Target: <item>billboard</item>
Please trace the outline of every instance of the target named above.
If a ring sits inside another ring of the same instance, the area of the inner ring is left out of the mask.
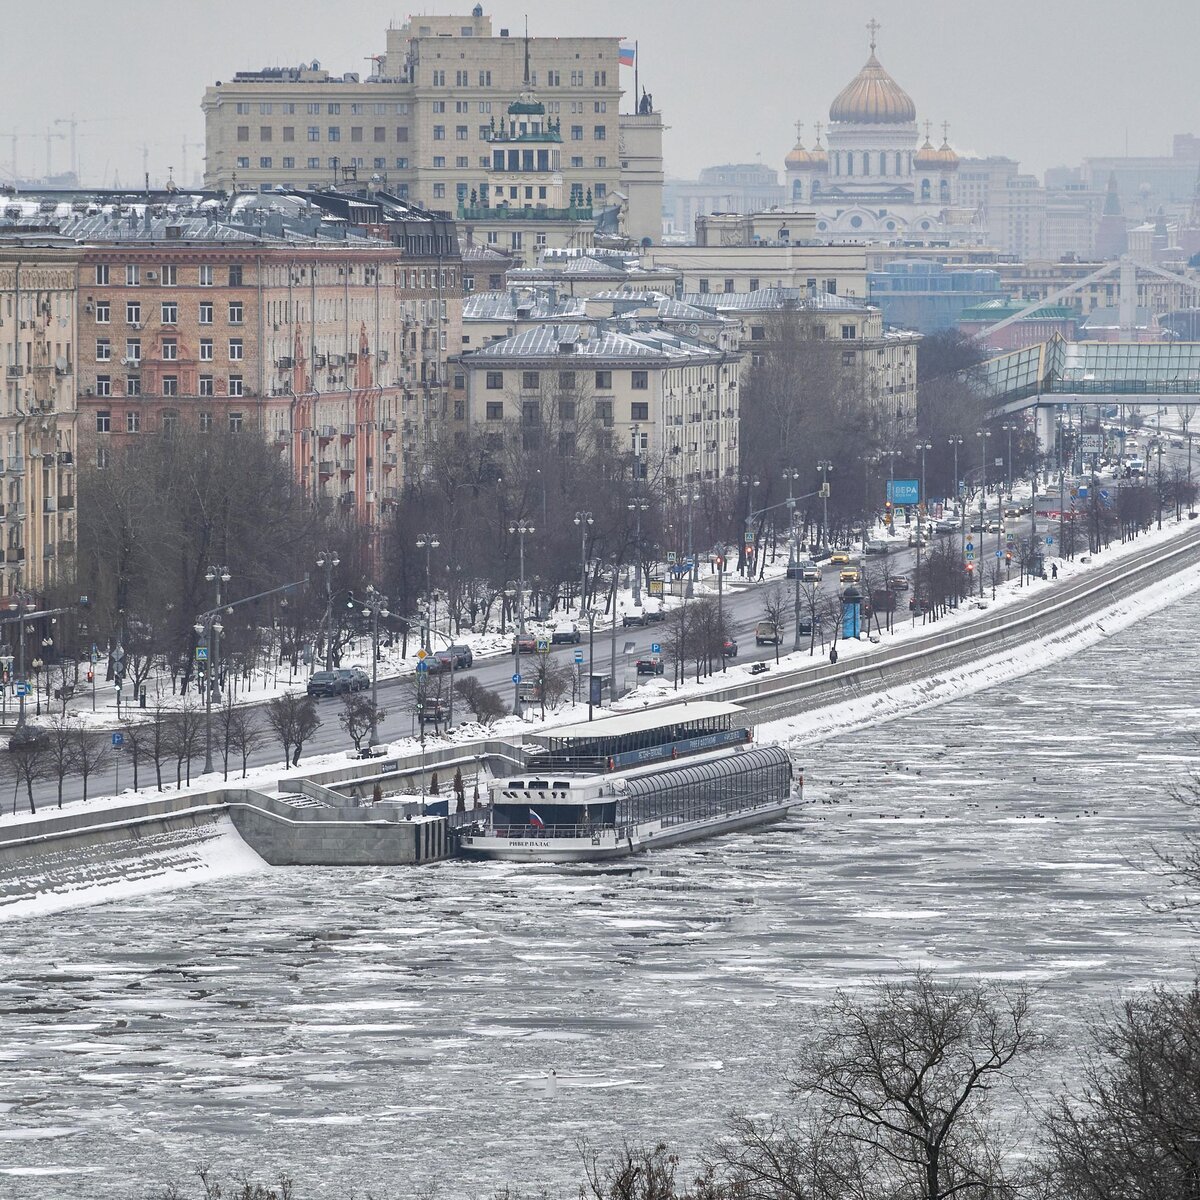
[[[898,505],[914,505],[920,503],[920,495],[919,480],[900,480],[888,480],[887,489],[887,499]]]

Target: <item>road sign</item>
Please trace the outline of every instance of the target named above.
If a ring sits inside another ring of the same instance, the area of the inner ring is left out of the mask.
[[[512,676],[512,682],[515,684],[519,684],[522,678],[519,673],[514,673]]]
[[[195,656],[198,661],[207,661],[209,657],[208,647],[204,645],[199,645],[196,647]]]
[[[124,744],[124,735],[120,732],[114,732],[111,736],[111,743],[114,749],[121,749]]]
[[[16,685],[15,689],[16,695],[22,697],[27,696],[31,693],[31,689],[28,683],[20,680]]]
[[[574,656],[574,660],[576,664],[582,664],[584,660],[584,655],[582,650],[576,650]]]
[[[1012,531],[1008,531],[1006,534],[1006,541],[1010,543],[1016,541],[1016,534]]]
[[[660,577],[648,580],[648,591],[651,596],[661,596],[663,593],[663,581]]]
[[[965,554],[965,558],[967,562],[971,562],[975,560],[975,555],[974,550],[968,549]]]
[[[549,642],[545,639],[538,639],[536,642],[536,650],[540,653],[546,653],[549,649]]]
[[[975,548],[973,542],[968,541],[965,546],[966,552],[973,552]]]
[[[675,563],[677,560],[677,555],[675,551],[668,551],[666,557],[668,563]]]
[[[1045,544],[1048,546],[1053,544],[1054,540],[1053,535],[1047,535],[1045,538]]]
[[[429,663],[421,659],[416,666],[417,673],[428,673],[429,669]]]
[[[907,505],[920,503],[920,493],[919,480],[889,480],[887,486],[887,493],[886,498],[894,504]]]
[[[653,654],[657,654],[661,653],[661,647],[659,643],[653,643],[651,647],[651,651]]]
[[[416,656],[419,660],[423,660],[428,656],[427,652],[424,648],[420,648],[417,652]]]
[[[994,553],[996,558],[998,559],[1003,557],[1003,551],[997,549]]]

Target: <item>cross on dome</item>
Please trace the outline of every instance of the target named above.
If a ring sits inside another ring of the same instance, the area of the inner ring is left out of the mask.
[[[870,50],[873,55],[876,48],[876,35],[881,26],[873,17],[868,23],[866,27],[870,34]]]

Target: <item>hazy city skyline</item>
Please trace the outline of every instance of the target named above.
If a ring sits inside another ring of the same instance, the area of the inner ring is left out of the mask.
[[[879,19],[878,57],[916,104],[919,121],[950,122],[950,140],[961,155],[1008,154],[1039,176],[1049,166],[1077,164],[1086,155],[1166,155],[1174,133],[1200,131],[1200,105],[1189,72],[1189,52],[1200,27],[1200,8],[1191,0],[1168,0],[1146,15],[1146,36],[1131,35],[1128,5],[1094,0],[1082,21],[1074,7],[1017,0],[1002,8],[937,0],[853,0],[833,8],[803,0],[763,0],[732,6],[711,0],[613,0],[606,8],[526,0],[484,5],[496,25],[520,34],[527,13],[532,36],[617,35],[640,42],[640,83],[650,89],[669,126],[663,149],[668,176],[691,178],[706,165],[759,160],[779,170],[802,119],[808,145],[834,97],[868,56],[866,21]],[[20,174],[42,175],[46,164],[48,126],[53,171],[70,168],[69,127],[55,120],[76,116],[78,155],[85,183],[140,181],[145,143],[151,179],[183,175],[185,148],[188,177],[202,167],[204,127],[199,105],[205,86],[241,70],[318,60],[335,73],[370,70],[365,56],[383,49],[385,28],[415,12],[467,12],[474,0],[432,3],[394,10],[362,0],[343,0],[333,22],[328,8],[311,0],[256,0],[249,6],[224,0],[182,6],[196,14],[181,21],[177,9],[146,0],[120,0],[106,7],[69,2],[65,9],[28,9],[6,40],[7,119],[0,124],[0,180],[10,176],[15,130]],[[622,85],[632,94],[634,72],[623,68]]]

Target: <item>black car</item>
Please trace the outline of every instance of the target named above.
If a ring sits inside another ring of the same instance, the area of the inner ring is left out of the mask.
[[[726,638],[723,643],[723,656],[731,658],[736,657],[738,653],[738,642],[734,639]]]
[[[641,627],[647,624],[647,615],[642,611],[637,613],[627,614],[623,617],[622,624],[623,627]]]
[[[8,741],[8,749],[12,751],[33,750],[48,744],[49,732],[45,728],[30,724],[25,724],[17,727]]]
[[[370,678],[365,671],[357,668],[317,671],[309,680],[306,691],[309,696],[320,697],[340,695],[367,689],[371,684]]]
[[[473,664],[473,654],[469,646],[463,645],[451,645],[443,649],[437,651],[430,665],[432,670],[440,671],[459,670],[469,669]]]
[[[581,634],[577,626],[571,625],[563,625],[554,630],[551,637],[551,643],[556,645],[563,644],[579,644],[581,640]]]
[[[636,663],[636,673],[639,675],[652,675],[661,676],[664,672],[664,665],[662,659],[658,657],[649,657],[651,658],[639,659]]]

